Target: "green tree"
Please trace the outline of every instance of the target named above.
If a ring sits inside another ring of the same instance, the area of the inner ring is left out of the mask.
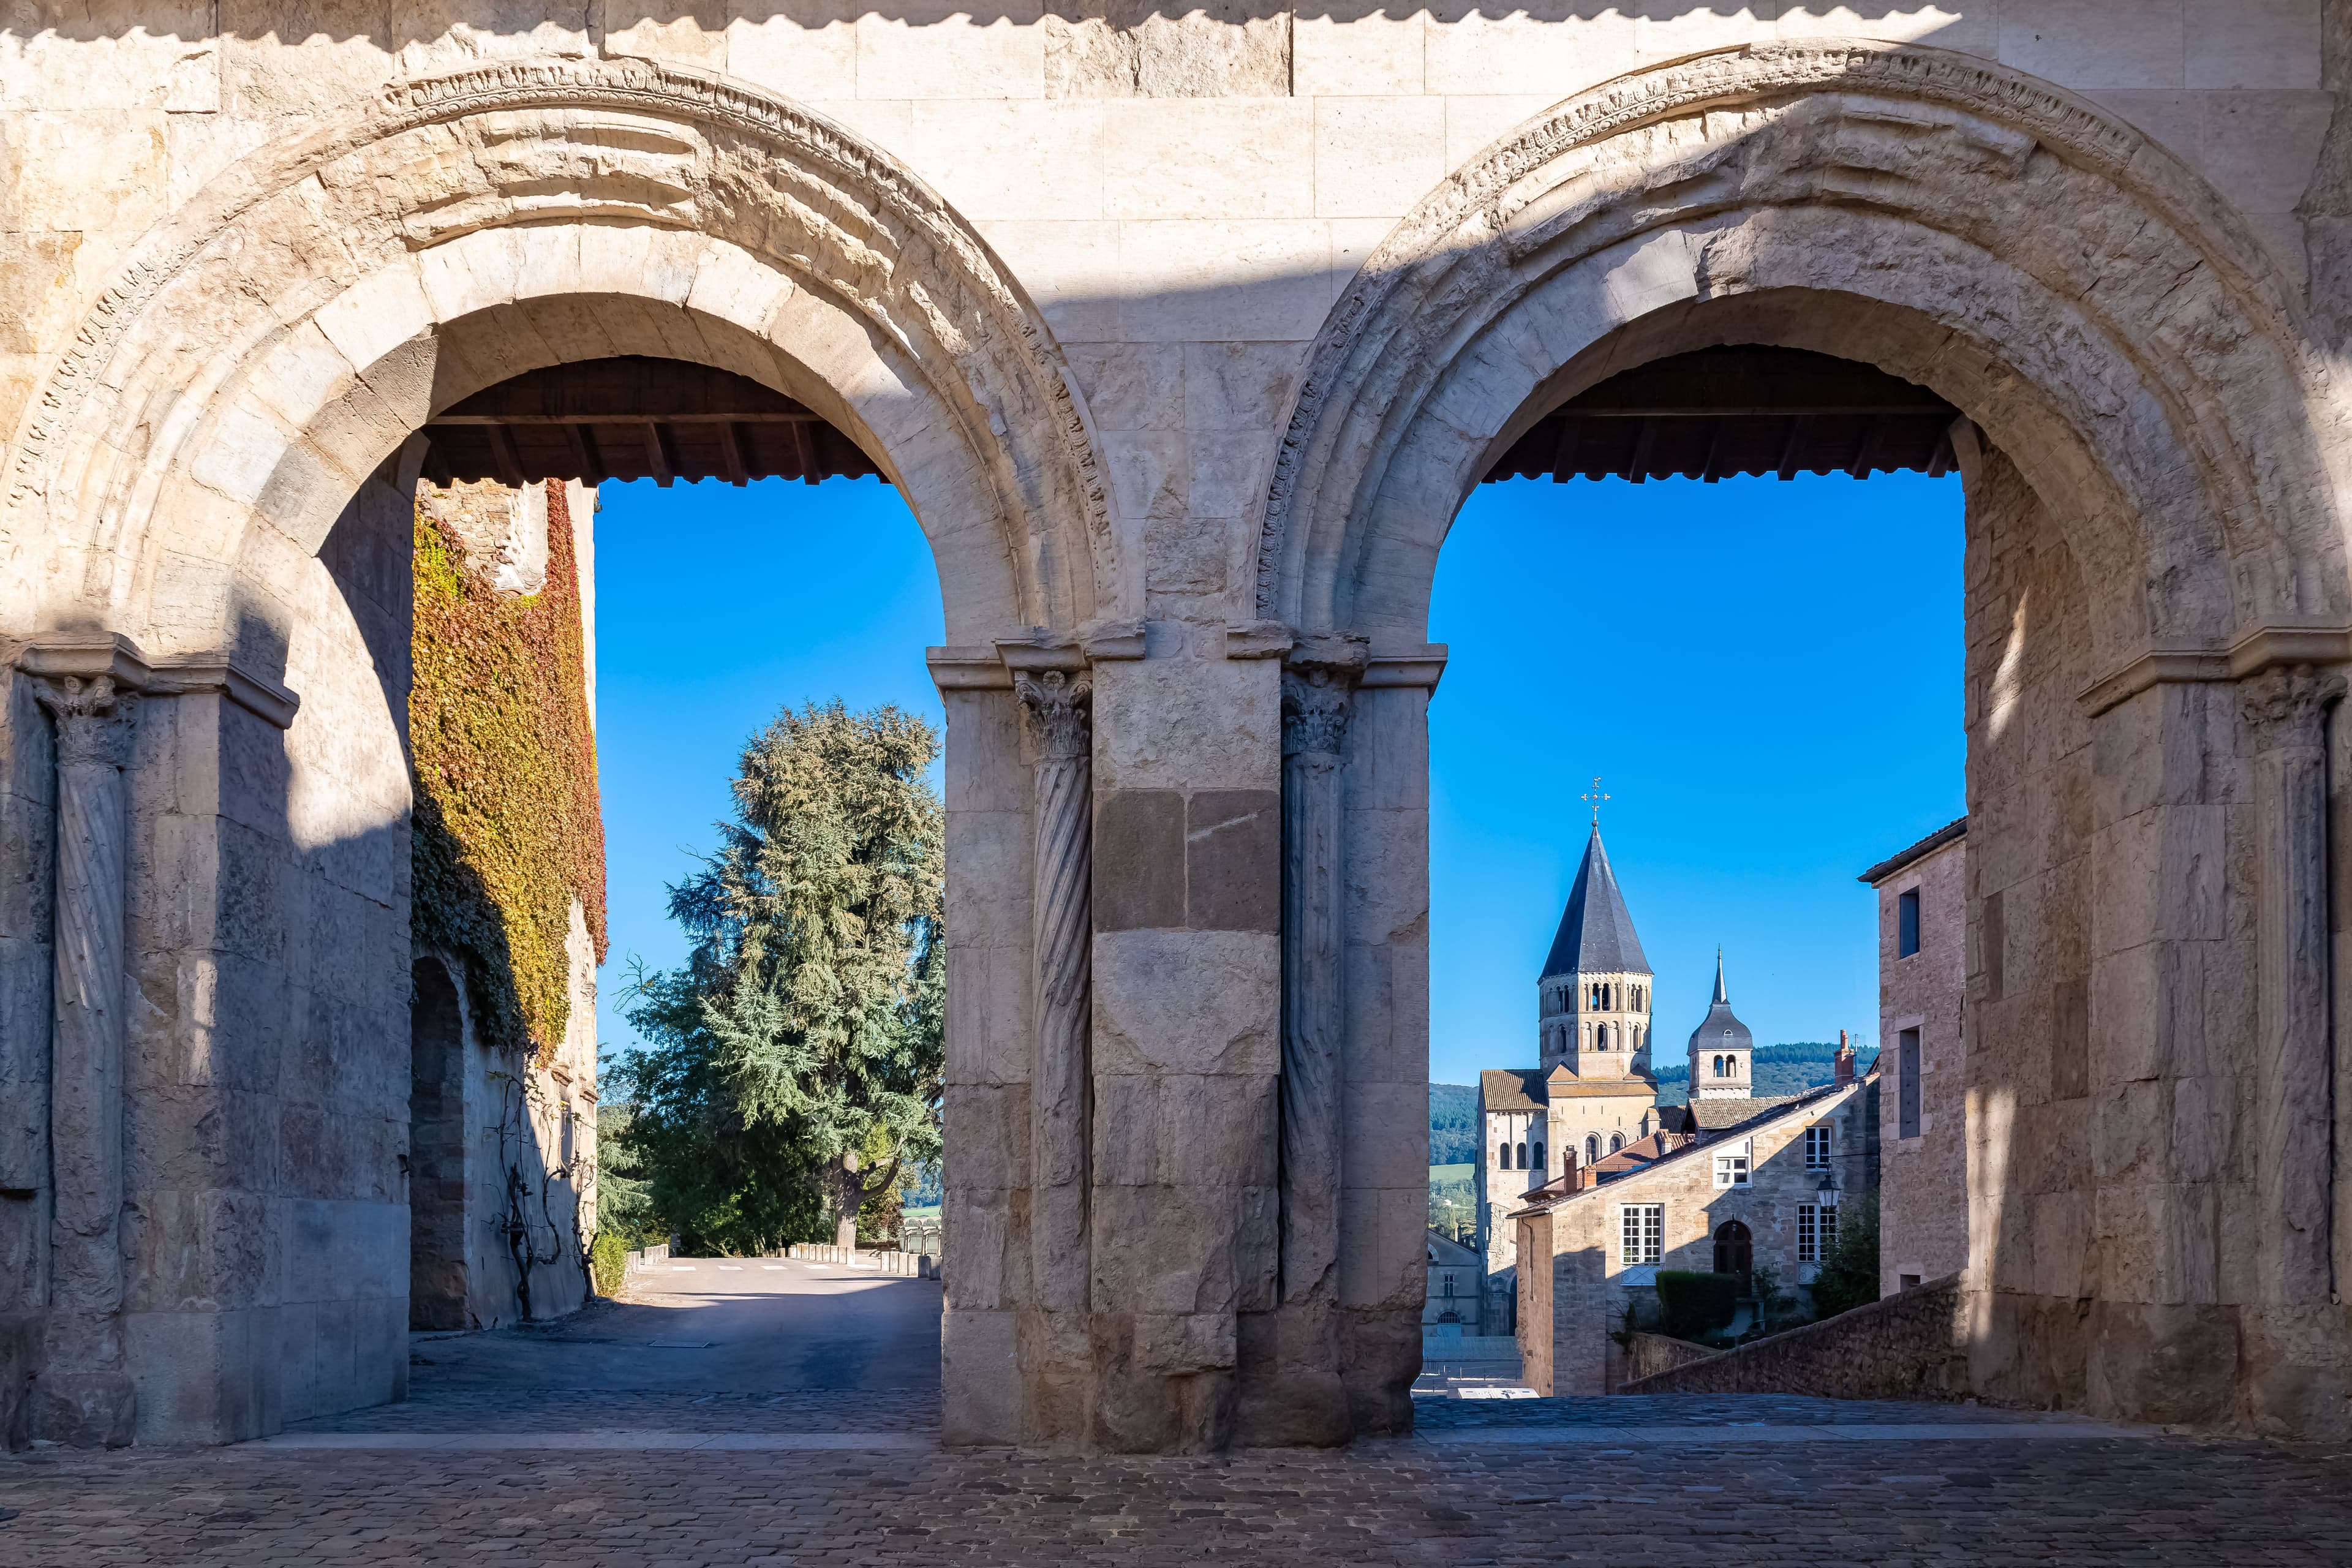
[[[895,1190],[903,1162],[937,1160],[943,1039],[942,808],[925,774],[940,750],[935,731],[893,706],[853,715],[838,701],[784,711],[746,747],[733,787],[735,820],[720,825],[721,845],[698,873],[671,889],[670,910],[697,944],[686,969],[640,980],[630,1016],[652,1044],[629,1072],[636,1120],[629,1138],[652,1168],[656,1205],[684,1231],[754,1230],[798,1219],[764,1184],[782,1166],[798,1163],[803,1194],[814,1182],[842,1245],[856,1245],[857,1216],[871,1197]],[[672,1170],[671,1138],[730,1154],[704,1174]]]
[[[1840,1211],[1837,1239],[1811,1288],[1816,1317],[1824,1319],[1879,1300],[1879,1218],[1875,1195],[1861,1194],[1850,1198]]]

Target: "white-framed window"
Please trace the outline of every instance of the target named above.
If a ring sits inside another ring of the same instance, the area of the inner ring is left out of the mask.
[[[1745,1187],[1750,1184],[1749,1156],[1744,1152],[1716,1154],[1714,1162],[1714,1185],[1717,1188]]]
[[[1815,1171],[1829,1169],[1832,1162],[1832,1124],[1824,1123],[1808,1127],[1804,1131],[1804,1157],[1806,1169]]]
[[[1627,1204],[1622,1207],[1622,1263],[1628,1267],[1658,1263],[1662,1258],[1664,1205],[1660,1204]]]
[[[1801,1263],[1824,1262],[1835,1247],[1838,1227],[1838,1207],[1833,1205],[1799,1205],[1797,1210],[1797,1235],[1798,1258]]]

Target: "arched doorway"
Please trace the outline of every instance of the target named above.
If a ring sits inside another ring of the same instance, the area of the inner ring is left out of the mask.
[[[725,375],[815,417],[844,446],[791,458],[803,470],[855,457],[889,479],[923,528],[939,570],[948,637],[930,662],[950,710],[948,868],[985,864],[999,873],[965,917],[967,994],[1043,998],[952,1027],[962,1080],[1001,1086],[1015,1062],[1018,1104],[984,1088],[949,1131],[1002,1156],[1014,1121],[1052,1168],[1035,1192],[1041,1280],[1085,1252],[1083,1012],[1089,665],[1133,652],[1076,637],[1118,607],[1121,581],[1092,432],[1049,331],[974,231],[890,158],[787,103],[641,60],[515,60],[446,78],[402,81],[331,125],[261,148],[151,233],[40,395],[18,449],[5,527],[88,565],[44,579],[47,602],[9,605],[11,630],[99,625],[108,635],[37,645],[26,667],[171,698],[171,752],[154,763],[224,780],[217,809],[233,834],[172,839],[137,875],[198,893],[192,955],[234,924],[241,975],[225,1015],[257,1028],[272,996],[306,995],[352,1063],[331,1108],[362,1171],[292,1169],[285,1197],[351,1204],[337,1233],[367,1238],[368,1267],[336,1270],[289,1257],[284,1274],[333,1294],[335,1310],[300,1315],[322,1341],[227,1354],[141,1436],[222,1442],[259,1435],[257,1424],[396,1397],[404,1384],[408,1197],[399,1177],[416,1088],[411,1026],[441,1037],[434,1001],[411,1015],[402,526],[431,447],[415,438],[431,421],[488,420],[482,458],[509,479],[554,458],[621,455],[594,420],[562,419],[517,442],[521,407],[481,405],[587,364],[661,363]],[[949,1324],[948,1426],[977,1439],[1060,1439],[1056,1414],[961,1391],[1014,1357],[1013,1315],[1034,1299],[992,1288],[961,1293]],[[1003,1223],[1028,1173],[977,1155],[955,1268],[1028,1281],[1031,1230]],[[688,436],[646,419],[633,451],[649,468],[783,467],[792,432],[732,418]],[[288,1384],[291,1365],[340,1368],[329,1384]]]
[[[1786,44],[1700,57],[1628,77],[1530,121],[1424,202],[1370,260],[1316,344],[1270,489],[1257,552],[1259,615],[1300,627],[1297,678],[1355,680],[1354,754],[1418,755],[1443,650],[1426,645],[1432,567],[1464,497],[1544,423],[1619,374],[1727,346],[1821,356],[1877,373],[1960,412],[1943,436],[1966,489],[1971,565],[1968,694],[1971,845],[2002,858],[2000,876],[1971,891],[1970,928],[2000,955],[1973,1017],[1971,1081],[1986,1086],[1985,1160],[1971,1163],[1978,1304],[1971,1373],[1987,1394],[2131,1415],[2174,1408],[2191,1391],[2137,1348],[2195,1323],[2261,1342],[2265,1363],[2307,1360],[2279,1317],[2226,1304],[2213,1256],[2182,1258],[2167,1237],[2215,1193],[2181,1189],[2134,1222],[2135,1256],[2167,1258],[2161,1304],[2141,1286],[2081,1278],[2101,1308],[2069,1317],[2012,1239],[2023,1214],[2081,1214],[2103,1179],[2083,1169],[2065,1192],[2021,1193],[2008,1178],[2027,1106],[2048,1105],[2060,1060],[2065,1102],[2081,1108],[2158,1023],[2147,1010],[2177,960],[2183,883],[2137,882],[2127,911],[2090,893],[2123,873],[2117,837],[2202,814],[2273,835],[2215,900],[2260,939],[2234,952],[2233,983],[2314,999],[2328,994],[2324,917],[2276,901],[2324,881],[2326,819],[2313,795],[2329,703],[2351,598],[2332,480],[2342,443],[2311,411],[2325,404],[2295,292],[2210,189],[2140,134],[2045,84],[1928,48],[1824,49]],[[2318,1303],[2326,1272],[2294,1238],[2320,1174],[2289,1139],[2259,1154],[2273,1299]],[[2285,1084],[2320,1070],[2326,1032],[2305,1015],[2267,1037],[2179,1022],[2320,1144],[2322,1112],[2287,1110]],[[2194,1389],[2216,1419],[2249,1419],[2270,1401],[2298,1427],[2316,1417],[2279,1381]],[[2165,760],[2206,725],[2231,735],[2230,784]],[[1387,858],[1384,908],[1426,911],[1423,868]],[[1422,1025],[1387,993],[1356,989],[1344,1005],[1401,1034]],[[2219,324],[2228,351],[2208,354],[2161,325],[2179,310]],[[2068,1037],[2045,1050],[1995,1020],[2066,1016]],[[1411,962],[1423,926],[1392,921],[1385,963]],[[2055,933],[2129,928],[2136,956]],[[2246,759],[2291,756],[2292,786]],[[1685,456],[1685,472],[1716,468],[1721,449]],[[1614,458],[1632,468],[1662,460],[1629,446]],[[1555,437],[1548,471],[1579,467]]]
[[[1753,1268],[1751,1232],[1743,1222],[1733,1218],[1717,1226],[1713,1237],[1713,1272],[1739,1276],[1743,1290]]]

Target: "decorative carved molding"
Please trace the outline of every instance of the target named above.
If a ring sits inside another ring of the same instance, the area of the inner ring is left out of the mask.
[[[1520,128],[1435,189],[1374,251],[1327,319],[1307,360],[1267,493],[1257,545],[1255,613],[1307,627],[1346,616],[1352,531],[1370,528],[1388,465],[1460,345],[1493,325],[1538,280],[1590,254],[1686,221],[1719,225],[1727,207],[1830,204],[1849,184],[1877,216],[1930,229],[1969,218],[2000,226],[1982,194],[2013,187],[2032,155],[2049,155],[2109,191],[2115,211],[2099,231],[2135,237],[2113,248],[2118,271],[2155,266],[2140,236],[2160,228],[2180,247],[2166,275],[2193,262],[2210,312],[2235,342],[2262,342],[2266,368],[2245,367],[2246,395],[2216,391],[2212,359],[2192,360],[2140,321],[2106,322],[2140,375],[2182,407],[2271,407],[2256,388],[2274,386],[2279,406],[2306,406],[2315,370],[2297,293],[2232,206],[2168,150],[2086,100],[1979,58],[1916,45],[1821,38],[1757,43],[1639,70],[1581,93]],[[2259,473],[2239,454],[2262,443],[2174,435],[2208,492],[2203,510],[2251,550],[2295,532],[2278,524],[2333,491],[2319,466]],[[1691,127],[1664,171],[1633,153],[1612,159],[1602,144],[1670,122]],[[2094,259],[2074,255],[2049,298],[2083,305],[2077,274]],[[1791,128],[1766,167],[1737,163],[1778,126]],[[2063,374],[2035,386],[2072,385]]]
[[[289,728],[299,710],[300,699],[279,684],[251,673],[225,653],[198,653],[148,658],[133,641],[118,634],[49,638],[24,648],[17,661],[20,668],[35,679],[108,680],[117,691],[148,696],[220,695],[281,730]]]
[[[2328,801],[2325,719],[2347,688],[2341,671],[2308,664],[2270,668],[2242,683],[2242,709],[2255,742],[2252,791],[2257,843],[2256,934],[2255,1150],[2261,1299],[2279,1302],[2313,1301],[2334,1294],[2331,1194],[2334,1088]]]
[[[2339,664],[2352,659],[2352,627],[2265,626],[2244,634],[2227,648],[2158,648],[2144,653],[2084,689],[2076,699],[2084,714],[2094,717],[2158,685],[2210,683],[2239,680],[2284,665],[2303,666]]]
[[[1039,763],[1087,758],[1090,753],[1091,735],[1090,719],[1091,675],[1046,670],[1034,673],[1016,672],[1013,678],[1014,690],[1027,713]]]
[[[36,676],[32,684],[36,698],[51,715],[57,726],[57,759],[59,769],[95,766],[121,769],[128,762],[129,721],[138,693],[121,688],[110,675],[86,677],[69,675],[59,677]]]
[[[543,220],[528,142],[565,143],[585,110],[628,116],[633,139],[561,163],[582,187],[557,215],[573,221],[603,213],[728,237],[838,301],[923,368],[1000,494],[1007,546],[1041,585],[1075,578],[1081,602],[1035,605],[1036,613],[1083,617],[1116,596],[1108,483],[1080,395],[1044,319],[974,228],[897,160],[826,118],[719,76],[646,59],[543,58],[511,60],[386,86],[371,103],[322,119],[309,133],[276,138],[217,177],[140,240],[34,398],[0,503],[0,533],[39,538],[42,528],[10,515],[59,496],[85,532],[96,530],[91,500],[57,477],[73,452],[141,419],[169,359],[205,364],[268,347],[236,335],[212,352],[169,300],[174,283],[199,276],[243,228],[247,251],[273,247],[306,263],[312,250],[360,276],[403,250],[417,252],[478,229]],[[322,235],[308,208],[299,236],[272,236],[273,199],[309,182],[352,194],[350,234]],[[369,163],[425,157],[467,171],[458,188],[387,177]],[[1024,538],[1025,519],[1083,519],[1084,538],[1057,547],[1048,528]],[[726,169],[727,153],[756,147],[754,184]],[[152,467],[186,459],[165,447],[122,441]],[[105,526],[137,541],[148,523],[109,514]],[[487,122],[502,140],[494,155],[467,148]],[[430,151],[400,143],[413,132],[447,127]],[[109,371],[127,355],[141,367],[133,384]],[[141,336],[168,336],[173,353],[142,351]],[[279,289],[306,298],[321,279]],[[90,498],[117,494],[95,483]]]
[[[128,739],[137,692],[110,673],[32,675],[33,692],[57,725],[57,865],[54,909],[54,977],[48,1067],[48,1142],[52,1184],[47,1304],[58,1315],[48,1324],[42,1386],[66,1394],[43,1417],[64,1422],[78,1440],[127,1441],[137,1395],[122,1366],[123,1259],[120,1234],[124,1195],[123,1067],[127,1032],[125,1013]]]
[[[2262,747],[2321,745],[2321,721],[2328,706],[2342,699],[2346,689],[2345,678],[2339,671],[2305,665],[2273,667],[2242,682],[2242,712]]]
[[[1014,671],[1014,690],[1027,715],[1034,748],[1033,942],[1035,969],[1034,1037],[1031,1079],[1030,1244],[1035,1303],[1048,1311],[1082,1310],[1090,1294],[1088,1109],[1091,1085],[1091,678],[1085,673],[1049,668]]]
[[[1336,760],[1340,752],[1352,700],[1353,681],[1348,673],[1323,666],[1286,671],[1283,677],[1283,747],[1285,757],[1316,755]]]
[[[1328,639],[1286,668],[1283,677],[1283,1026],[1281,1050],[1281,1279],[1285,1301],[1336,1297],[1334,1276],[1339,1239],[1345,1111],[1340,1058],[1344,1032],[1345,782],[1340,762],[1355,684],[1366,666],[1362,639]]]

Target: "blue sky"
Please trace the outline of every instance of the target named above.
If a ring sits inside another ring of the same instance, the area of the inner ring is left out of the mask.
[[[1432,710],[1432,1078],[1466,1083],[1479,1068],[1534,1061],[1534,984],[1587,836],[1587,781],[1603,776],[1603,833],[1657,978],[1657,1037],[1675,1050],[1704,1013],[1717,944],[1724,946],[1734,1004],[1761,1043],[1875,1032],[1873,905],[1854,873],[1963,810],[1958,483],[1906,475],[1719,482],[1522,481],[1482,488],[1465,510],[1441,559],[1430,632],[1453,656]],[[662,967],[684,957],[663,893],[709,847],[741,743],[783,704],[839,696],[856,708],[889,700],[940,721],[921,649],[943,637],[936,577],[919,530],[889,488],[838,479],[814,488],[771,479],[750,487],[606,485],[596,529],[600,743],[613,960],[603,974],[600,1037],[623,1047],[635,1037],[617,1012],[631,955]]]

